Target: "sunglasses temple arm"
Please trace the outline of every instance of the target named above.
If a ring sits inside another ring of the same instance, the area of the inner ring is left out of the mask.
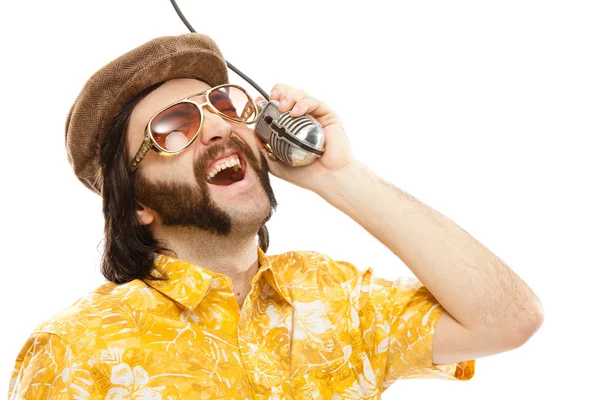
[[[134,172],[138,165],[151,148],[152,146],[151,140],[147,137],[146,137],[142,143],[130,165],[130,172]]]

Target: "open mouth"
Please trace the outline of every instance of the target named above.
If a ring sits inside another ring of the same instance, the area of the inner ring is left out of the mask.
[[[208,184],[219,186],[229,186],[244,179],[246,170],[246,161],[239,151],[218,162],[216,166],[212,168],[209,174],[207,175],[206,180]]]

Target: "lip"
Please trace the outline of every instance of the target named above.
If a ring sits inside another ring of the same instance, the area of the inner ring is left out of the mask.
[[[216,163],[220,160],[228,157],[234,154],[237,154],[241,166],[242,172],[245,178],[246,168],[246,162],[245,158],[241,152],[238,150],[232,149],[228,151],[227,151],[221,155],[216,158],[210,163],[205,172],[205,177],[208,176],[208,171],[210,171],[215,163]]]

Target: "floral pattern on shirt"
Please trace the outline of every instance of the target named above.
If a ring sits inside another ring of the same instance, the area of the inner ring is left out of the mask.
[[[156,253],[155,268],[170,277],[167,282],[135,280],[121,285],[106,283],[38,326],[30,336],[18,355],[9,386],[9,399],[201,399],[224,398],[249,399],[380,399],[381,393],[398,380],[417,378],[468,380],[474,376],[475,359],[440,366],[432,363],[433,336],[443,308],[416,278],[404,277],[391,281],[374,276],[372,268],[360,270],[349,262],[334,260],[322,253],[310,251],[294,251],[268,256],[257,246],[259,270],[252,280],[250,291],[240,311],[229,277],[179,259]]]

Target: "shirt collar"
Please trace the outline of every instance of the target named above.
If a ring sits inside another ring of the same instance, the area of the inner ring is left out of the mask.
[[[222,277],[224,275],[207,269],[186,261],[155,252],[154,268],[163,274],[168,280],[164,281],[143,279],[146,283],[170,298],[187,308],[191,310],[195,309],[204,297],[209,289],[212,280],[216,279],[217,275]],[[266,277],[269,284],[291,305],[291,300],[288,295],[287,288],[279,283],[274,273],[273,274],[271,261],[259,246],[257,246],[258,264],[259,262],[258,270],[251,282],[252,288],[262,274],[269,271]]]

